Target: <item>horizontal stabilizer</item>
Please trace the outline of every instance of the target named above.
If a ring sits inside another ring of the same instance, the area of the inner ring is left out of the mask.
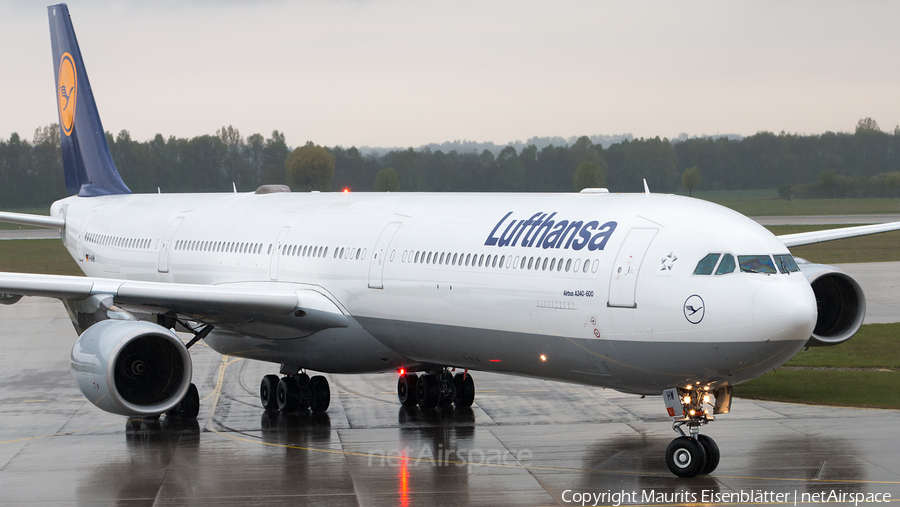
[[[0,212],[0,222],[37,227],[61,229],[65,227],[66,223],[64,219],[47,216],[5,212]]]

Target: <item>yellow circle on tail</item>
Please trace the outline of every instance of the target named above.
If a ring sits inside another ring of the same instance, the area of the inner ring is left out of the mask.
[[[77,74],[72,56],[67,52],[61,56],[58,74],[58,99],[60,123],[66,136],[70,136],[74,127],[74,117],[76,105],[77,91]]]

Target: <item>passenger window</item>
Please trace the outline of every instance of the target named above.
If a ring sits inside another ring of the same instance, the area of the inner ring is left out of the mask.
[[[720,275],[732,273],[736,267],[734,257],[730,254],[724,254],[720,263],[715,273],[716,275]]]
[[[693,273],[695,275],[710,275],[713,271],[718,260],[721,254],[715,253],[710,253],[700,260],[695,269]]]
[[[481,254],[479,258],[478,266],[481,267],[483,266],[484,258],[484,254]]]
[[[788,273],[801,271],[793,258],[791,254],[783,254],[781,255],[774,255],[775,262],[779,269],[781,273]]]
[[[590,261],[589,259],[585,259],[583,267],[583,272],[586,273],[588,272],[590,265]]]
[[[771,258],[767,255],[748,255],[744,256],[738,256],[741,272],[770,274],[775,274],[776,270]]]
[[[570,271],[571,263],[572,263],[571,259],[568,259],[566,263],[565,271],[568,272]]]

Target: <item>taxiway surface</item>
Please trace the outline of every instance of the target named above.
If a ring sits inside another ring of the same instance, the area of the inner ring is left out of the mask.
[[[195,380],[203,397],[198,421],[132,421],[100,411],[83,400],[68,371],[68,355],[76,336],[61,303],[29,297],[14,306],[0,306],[0,505],[518,505],[571,505],[574,493],[637,492],[639,504],[661,504],[641,497],[645,494],[693,494],[700,503],[704,494],[749,491],[796,494],[825,492],[886,493],[900,499],[900,411],[843,409],[736,400],[731,413],[703,429],[721,446],[722,462],[713,475],[686,480],[674,477],[668,472],[662,455],[673,434],[659,398],[646,399],[595,388],[474,372],[478,393],[472,410],[401,409],[395,394],[395,375],[328,375],[332,389],[331,408],[321,416],[265,414],[256,395],[261,375],[277,371],[273,365],[221,356],[202,345],[193,349]]]

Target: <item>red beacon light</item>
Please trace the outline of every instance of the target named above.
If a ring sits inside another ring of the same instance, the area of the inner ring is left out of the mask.
[[[343,193],[349,193],[350,191],[350,189],[346,187],[344,188],[343,189]]]
[[[402,369],[399,369],[399,375],[401,375],[401,376],[406,374],[406,370],[404,368],[400,368]]]

